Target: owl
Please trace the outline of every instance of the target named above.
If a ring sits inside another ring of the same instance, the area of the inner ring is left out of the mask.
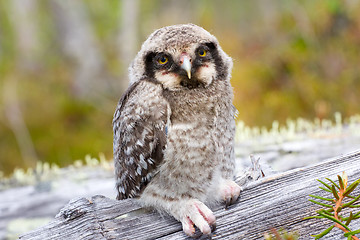
[[[217,220],[209,207],[214,203],[223,202],[227,205],[236,202],[242,188],[233,181],[235,165],[234,157],[235,109],[232,103],[233,95],[230,79],[233,60],[223,51],[215,37],[201,27],[191,24],[183,24],[164,27],[153,32],[144,43],[129,68],[130,86],[120,99],[113,118],[113,130],[114,134],[113,145],[117,195],[117,199],[138,198],[141,204],[169,214],[182,223],[183,231],[190,236],[194,235],[196,225],[203,234],[211,234]]]

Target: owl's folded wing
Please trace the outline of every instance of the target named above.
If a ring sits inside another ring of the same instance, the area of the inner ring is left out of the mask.
[[[163,152],[166,142],[166,127],[168,111],[167,102],[162,96],[162,87],[155,83],[146,80],[142,80],[131,85],[120,100],[114,115],[113,124],[114,139],[113,146],[116,181],[116,187],[118,192],[117,199],[123,199],[138,196],[146,186],[146,185],[156,173],[156,169],[162,161],[163,157]]]

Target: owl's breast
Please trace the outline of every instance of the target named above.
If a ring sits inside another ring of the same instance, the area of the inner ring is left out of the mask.
[[[171,110],[170,122],[174,124],[183,123],[198,123],[202,125],[207,125],[210,127],[214,122],[214,118],[216,118],[218,113],[218,109],[223,105],[227,98],[228,94],[224,94],[224,92],[219,90],[216,86],[212,86],[208,88],[198,88],[189,90],[175,91],[165,91],[164,96],[169,103]]]

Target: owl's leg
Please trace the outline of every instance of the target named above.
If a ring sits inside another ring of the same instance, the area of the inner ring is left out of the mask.
[[[192,199],[186,202],[182,207],[181,215],[180,220],[182,224],[183,230],[188,236],[193,236],[195,232],[194,225],[198,227],[201,232],[206,235],[211,233],[215,229],[215,225],[216,219],[212,211],[204,204],[198,200]]]
[[[238,184],[231,180],[226,180],[224,179],[219,185],[219,189],[221,200],[223,200],[225,203],[225,208],[234,203],[235,203],[239,196],[242,189]]]
[[[143,193],[140,198],[140,200],[144,206],[151,207],[156,209],[160,211],[165,211],[176,219],[182,223],[183,230],[186,234],[190,236],[194,236],[195,230],[194,226],[198,227],[200,231],[204,234],[210,234],[215,227],[215,223],[216,219],[212,211],[203,203],[197,199],[191,198],[171,197],[167,196],[162,192],[152,188],[151,184]]]

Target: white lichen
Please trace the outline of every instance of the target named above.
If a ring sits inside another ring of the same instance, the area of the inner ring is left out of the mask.
[[[52,163],[52,164],[45,162],[37,162],[34,168],[23,169],[17,168],[14,171],[9,177],[5,177],[1,171],[0,174],[0,191],[11,187],[20,186],[31,185],[35,185],[42,182],[55,180],[65,172],[68,171],[73,171],[77,173],[72,175],[72,177],[75,180],[80,181],[87,178],[86,173],[82,173],[78,169],[89,168],[99,168],[103,169],[107,171],[113,172],[113,165],[112,161],[107,160],[104,154],[100,152],[99,159],[94,158],[89,155],[86,155],[84,160],[75,160],[73,164],[65,168],[61,168],[57,165]]]
[[[343,121],[341,114],[337,112],[334,115],[334,121],[326,119],[316,119],[311,121],[301,118],[294,120],[288,119],[285,125],[280,125],[278,121],[274,121],[270,130],[265,127],[252,127],[246,126],[244,122],[240,121],[237,123],[235,140],[237,143],[250,140],[266,142],[279,143],[287,141],[303,139],[309,136],[314,137],[322,137],[330,135],[336,135],[343,134],[344,132],[353,134],[359,137],[360,133],[360,115],[355,115]]]

